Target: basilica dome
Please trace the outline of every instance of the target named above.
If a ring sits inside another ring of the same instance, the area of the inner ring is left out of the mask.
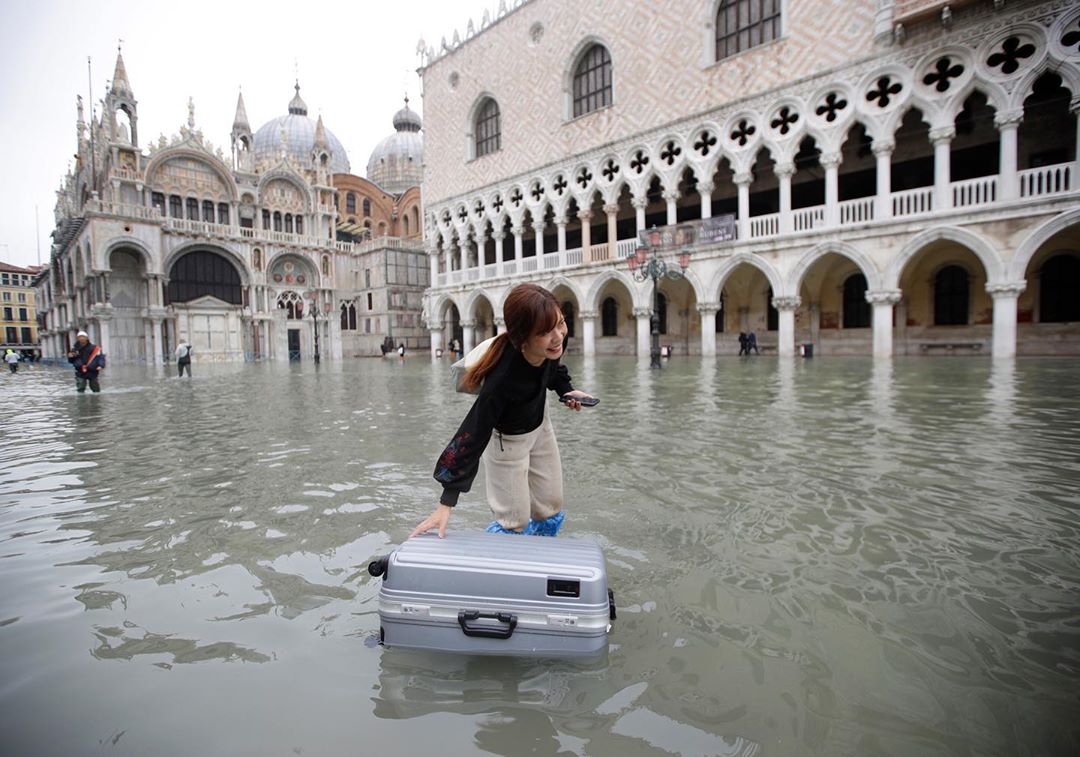
[[[300,166],[307,167],[311,164],[311,155],[315,140],[316,123],[307,116],[307,106],[300,96],[298,82],[295,86],[295,95],[289,105],[287,114],[274,119],[262,125],[254,135],[254,152],[256,161],[260,163],[271,163],[276,161],[281,151],[284,131],[289,153]],[[333,173],[350,173],[350,164],[344,148],[335,135],[324,126],[328,146],[331,153],[330,167]]]
[[[367,178],[391,194],[401,194],[411,187],[420,185],[422,177],[423,138],[420,133],[422,122],[419,116],[408,107],[408,97],[404,107],[393,116],[394,133],[382,140],[372,152],[367,165]]]

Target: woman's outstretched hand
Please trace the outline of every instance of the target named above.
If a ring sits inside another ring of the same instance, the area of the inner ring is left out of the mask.
[[[411,538],[419,534],[425,533],[437,527],[439,538],[445,538],[446,529],[452,508],[443,504],[439,504],[433,513],[426,518],[414,529],[409,538]]]
[[[582,406],[578,399],[589,398],[593,396],[579,390],[573,390],[563,395],[567,400],[564,404],[569,408],[576,411],[581,411]]]

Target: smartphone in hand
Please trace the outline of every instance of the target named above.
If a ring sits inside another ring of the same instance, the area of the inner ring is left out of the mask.
[[[579,402],[583,407],[593,407],[599,403],[599,399],[594,397],[582,398],[572,397],[568,395],[564,395],[559,398],[559,401],[565,404],[572,400]]]

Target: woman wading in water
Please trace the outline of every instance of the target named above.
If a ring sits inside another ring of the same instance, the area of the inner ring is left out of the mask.
[[[417,526],[410,536],[436,529],[443,538],[451,512],[461,493],[469,491],[482,459],[485,467],[486,494],[495,519],[486,529],[491,532],[555,535],[563,522],[563,488],[560,455],[546,405],[547,391],[552,389],[573,411],[581,410],[581,399],[591,399],[589,394],[574,390],[567,370],[560,362],[568,328],[554,295],[534,284],[520,284],[509,293],[504,308],[506,331],[495,338],[478,362],[466,370],[463,387],[480,393],[455,435],[437,461],[433,477],[444,487],[436,510]]]

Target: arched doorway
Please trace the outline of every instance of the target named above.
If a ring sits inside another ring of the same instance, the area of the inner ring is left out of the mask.
[[[226,254],[210,249],[197,249],[185,253],[175,260],[169,270],[169,282],[166,292],[166,303],[174,317],[175,342],[182,338],[188,340],[199,359],[221,360],[236,360],[244,357],[243,337],[241,325],[241,310],[245,303],[245,291],[239,270]]]
[[[104,292],[95,293],[95,299],[109,303],[113,310],[113,316],[109,323],[109,359],[120,362],[142,362],[153,359],[152,333],[147,330],[153,327],[143,318],[143,312],[147,305],[147,282],[145,258],[137,249],[117,248],[109,254],[110,273],[105,281]]]

